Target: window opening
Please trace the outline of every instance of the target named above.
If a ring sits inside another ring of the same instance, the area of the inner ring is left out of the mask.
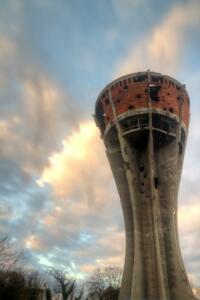
[[[151,80],[154,82],[162,82],[162,77],[160,76],[151,76]]]
[[[159,85],[150,84],[149,87],[149,91],[151,100],[154,101],[159,101],[159,97],[158,95],[161,88],[161,86]]]
[[[134,82],[140,82],[145,81],[146,77],[146,75],[140,75],[135,77],[134,78]]]

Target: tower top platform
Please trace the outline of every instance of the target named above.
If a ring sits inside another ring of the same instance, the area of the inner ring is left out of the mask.
[[[109,98],[109,91],[112,98],[112,101],[115,107],[117,117],[121,119],[139,114],[145,114],[150,111],[155,114],[159,114],[175,120],[177,122],[181,121],[183,127],[187,133],[189,122],[189,110],[190,104],[189,97],[184,85],[173,78],[169,76],[154,72],[147,71],[145,72],[141,72],[129,74],[121,77],[113,81],[104,88],[97,98],[95,109],[95,116],[96,122],[103,136],[113,124],[114,120],[113,112]]]

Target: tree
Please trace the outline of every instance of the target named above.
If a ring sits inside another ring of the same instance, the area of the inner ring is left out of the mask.
[[[55,285],[54,286],[54,291],[57,293],[61,293],[63,298],[63,300],[67,300],[68,298],[73,292],[75,284],[75,280],[74,280],[71,278],[70,277],[65,270],[55,269],[57,268],[53,268],[49,270],[49,274],[54,278]]]
[[[103,274],[103,270],[102,270],[99,268],[97,268],[94,272],[90,278],[89,283],[88,281],[89,289],[89,294],[91,298],[99,297],[97,298],[100,300],[104,299],[103,298],[103,293],[105,289],[105,282]]]
[[[43,289],[45,282],[43,276],[36,271],[29,271],[25,269],[22,263],[27,257],[25,251],[19,251],[15,250],[12,244],[9,240],[8,237],[0,238],[0,299],[25,300],[34,300],[38,299],[38,296],[43,293],[44,289]],[[48,296],[50,300],[50,293]]]
[[[40,289],[44,287],[45,283],[45,281],[41,274],[37,271],[24,271],[23,273],[26,283],[26,287],[29,289]]]
[[[81,291],[80,291],[79,295],[75,295],[74,299],[76,300],[80,300],[82,297],[84,292],[84,288],[83,287]]]
[[[13,248],[7,236],[0,239],[0,270],[9,271],[19,267],[19,263],[21,265],[23,261],[26,257],[26,253],[23,251],[22,250],[18,251]]]
[[[105,291],[110,291],[113,293],[114,290],[118,291],[120,287],[121,284],[122,272],[121,268],[117,267],[105,267],[107,268],[100,269],[96,269],[90,278],[88,282],[89,290],[89,296],[91,299],[96,297],[100,300],[104,298]]]
[[[25,280],[22,274],[16,271],[0,271],[0,299],[6,299],[19,300],[26,299],[25,296]]]
[[[105,277],[106,286],[115,289],[119,289],[121,285],[122,275],[122,269],[118,267],[113,267],[112,266],[104,268],[103,273],[104,279]]]

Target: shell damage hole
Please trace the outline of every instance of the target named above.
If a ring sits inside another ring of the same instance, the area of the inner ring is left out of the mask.
[[[154,183],[155,189],[157,189],[159,184],[159,178],[158,177],[154,177]]]
[[[157,101],[155,102],[159,101],[159,92],[161,88],[161,86],[159,85],[155,85],[153,84],[149,86],[149,91],[150,97],[152,101]]]
[[[109,99],[105,99],[105,104],[108,105],[109,103]]]

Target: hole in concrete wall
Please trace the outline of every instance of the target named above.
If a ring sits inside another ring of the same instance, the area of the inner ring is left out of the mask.
[[[159,184],[159,180],[158,177],[154,177],[154,185],[157,190]]]
[[[170,107],[169,110],[172,114],[174,111],[174,109]]]
[[[159,101],[159,99],[158,94],[161,87],[158,85],[151,85],[149,90],[150,94],[150,97],[152,101]]]
[[[129,105],[128,108],[129,110],[133,109],[133,105]]]
[[[144,170],[144,166],[140,166],[139,170],[141,171],[139,172],[143,172]]]
[[[181,141],[183,145],[185,142],[185,133],[182,127],[181,130]]]
[[[108,105],[109,103],[109,99],[105,99],[105,104]]]
[[[144,186],[144,182],[141,182],[141,186]]]

